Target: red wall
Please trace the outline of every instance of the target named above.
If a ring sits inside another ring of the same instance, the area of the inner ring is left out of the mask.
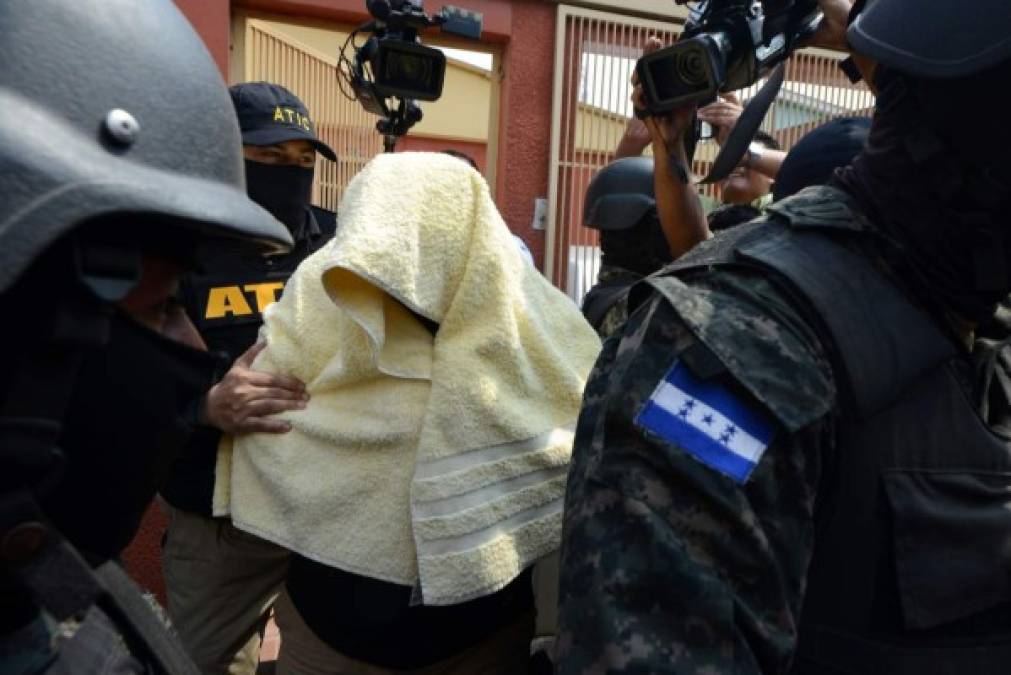
[[[505,221],[527,244],[542,270],[545,245],[543,231],[534,231],[531,227],[536,197],[547,197],[549,164],[555,25],[555,5],[537,0],[517,0],[512,3],[511,37],[504,51],[504,79],[502,84],[497,173],[497,201]]]
[[[161,562],[161,541],[168,521],[158,505],[152,502],[142,522],[137,536],[130,546],[121,556],[126,568],[140,585],[155,594],[163,605],[166,601]]]
[[[303,17],[357,23],[371,19],[365,8],[365,0],[233,0],[232,6]],[[483,13],[483,41],[499,43],[507,41],[510,35],[512,3],[507,0],[451,0],[447,2],[440,0],[428,0],[425,4],[426,11],[430,13],[439,11],[447,4],[458,6]]]
[[[230,34],[230,5],[229,0],[174,0],[176,4],[201,36],[215,60],[223,76],[227,80]]]
[[[453,150],[466,154],[477,163],[479,171],[484,174],[487,168],[487,147],[485,143],[481,142],[460,141],[413,135],[410,134],[400,139],[397,146],[397,151],[438,152],[445,150]]]

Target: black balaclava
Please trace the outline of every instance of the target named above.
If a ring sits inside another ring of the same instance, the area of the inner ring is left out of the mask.
[[[646,277],[672,261],[669,247],[658,219],[656,209],[652,207],[640,221],[630,228],[619,230],[604,230],[599,234],[602,254],[601,262],[603,266],[616,266]]]
[[[90,352],[81,366],[60,435],[59,447],[66,457],[62,480],[43,500],[43,508],[61,532],[93,562],[115,557],[127,546],[136,533],[145,510],[193,430],[186,418],[197,401],[212,385],[220,365],[214,356],[163,337],[117,311],[111,316],[108,345]]]
[[[51,440],[41,440],[42,445],[9,445],[0,459],[0,497],[27,489],[56,528],[94,564],[118,555],[135,535],[138,524],[170,466],[188,439],[197,402],[213,384],[223,365],[216,356],[164,337],[78,286],[64,253],[56,249],[28,271],[16,287],[0,296],[0,310],[19,319],[0,335],[0,348],[11,357],[0,364],[0,425],[12,429],[28,420],[44,420],[46,428],[56,429]],[[67,363],[52,373],[41,364],[66,357]],[[55,446],[56,454],[43,449]]]
[[[1011,174],[1006,156],[1011,149],[1011,127],[1001,115],[966,117],[966,104],[1011,83],[1011,62],[970,77],[928,81],[912,79],[880,66],[877,70],[878,101],[866,149],[834,181],[853,196],[875,226],[893,243],[889,263],[925,305],[944,314],[953,313],[965,321],[980,322],[992,316],[996,303],[1006,296],[1011,285],[1011,232],[1008,227]]]
[[[280,165],[268,164],[247,159],[245,162],[246,170],[247,192],[252,199],[286,225],[294,237],[299,238],[305,224],[311,197],[314,169],[293,165]]]

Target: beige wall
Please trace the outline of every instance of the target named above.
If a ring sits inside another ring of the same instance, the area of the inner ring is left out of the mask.
[[[468,64],[449,59],[442,98],[435,102],[421,102],[425,118],[412,129],[412,134],[477,142],[488,142],[491,115],[492,89],[495,84],[492,74]],[[238,11],[232,17],[231,69],[230,78],[233,83],[246,80],[245,30],[248,20],[255,19],[272,31],[330,61],[336,61],[339,49],[345,42],[351,26]],[[426,38],[426,43],[473,49],[485,46]]]
[[[622,136],[627,124],[627,119],[592,106],[580,104],[576,118],[575,133],[575,149],[582,152],[613,152]]]

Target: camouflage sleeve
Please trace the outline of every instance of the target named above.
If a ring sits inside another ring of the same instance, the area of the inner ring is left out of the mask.
[[[663,377],[697,340],[671,305],[657,296],[632,316],[621,335],[608,339],[585,393],[566,496],[557,656],[560,675],[620,673],[736,674],[788,672],[795,640],[807,566],[811,556],[815,494],[830,426],[827,415],[791,435],[780,425],[750,479],[742,485],[691,457],[681,446],[645,432],[635,420]],[[794,363],[755,363],[753,367],[814,368],[816,378],[832,377],[818,360],[804,356]],[[743,389],[737,393],[757,406],[761,405]],[[746,341],[737,356],[747,359]]]

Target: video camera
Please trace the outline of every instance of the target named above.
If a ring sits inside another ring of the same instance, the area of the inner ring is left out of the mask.
[[[403,135],[422,118],[422,112],[416,101],[437,101],[441,96],[445,77],[446,59],[440,50],[422,45],[419,36],[420,31],[437,25],[444,32],[475,39],[481,38],[483,14],[448,6],[432,16],[425,14],[422,0],[366,0],[366,7],[374,19],[356,28],[342,48],[340,54],[342,82],[350,86],[352,93],[344,92],[348,97],[359,101],[366,110],[383,118],[377,124],[378,131],[383,134],[387,151],[392,151],[398,137]],[[362,46],[354,45],[354,39],[361,32],[372,33]],[[349,44],[353,49],[353,58],[347,55]],[[399,103],[392,105],[390,99],[399,99]]]
[[[647,111],[651,114],[664,114],[690,103],[702,103],[714,100],[719,93],[741,89],[751,85],[790,55],[800,40],[813,34],[822,16],[815,0],[703,0],[690,4],[690,17],[680,38],[675,44],[642,57],[635,67],[642,85]]]

